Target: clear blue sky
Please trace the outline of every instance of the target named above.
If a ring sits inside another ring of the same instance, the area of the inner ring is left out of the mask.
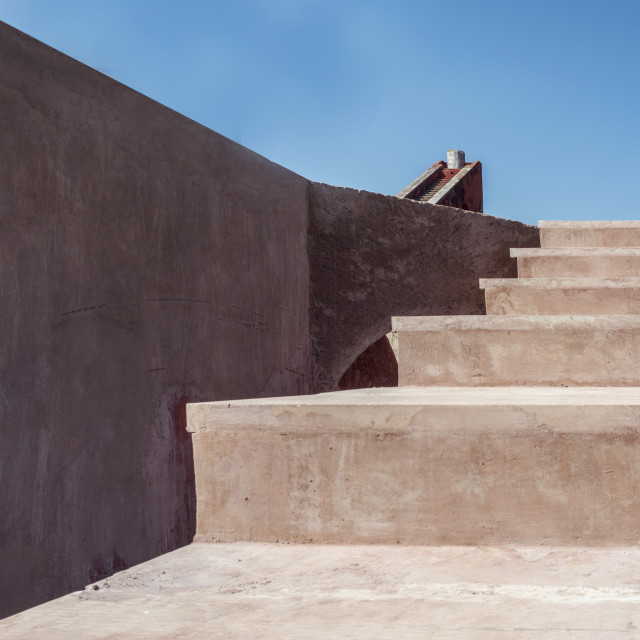
[[[511,1],[315,0],[185,0],[178,2],[139,0],[0,0],[0,19],[312,180],[391,194],[396,193],[451,148],[465,149],[467,160],[483,161],[486,213],[535,223],[537,219],[579,219],[640,218],[637,190],[640,167],[640,2]]]

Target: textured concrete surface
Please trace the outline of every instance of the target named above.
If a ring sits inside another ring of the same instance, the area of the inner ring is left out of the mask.
[[[509,257],[509,247],[538,246],[537,228],[472,212],[359,191],[312,184],[310,191],[310,217],[309,250],[311,280],[310,305],[310,329],[314,355],[318,365],[319,390],[333,390],[344,373],[360,354],[391,330],[391,315],[484,314],[484,297],[477,283],[480,277],[516,277],[516,264]]]
[[[640,316],[438,316],[393,318],[393,326],[398,335],[399,355],[399,385],[490,386],[530,385],[535,386],[640,386]]]
[[[541,247],[640,247],[640,221],[636,220],[626,221],[539,221]]]
[[[480,286],[485,292],[486,310],[488,315],[527,315],[531,314],[552,315],[561,315],[570,310],[571,314],[596,315],[640,315],[640,278],[522,278],[520,279],[480,279]]]
[[[640,277],[640,247],[607,248],[597,247],[581,247],[577,248],[551,248],[525,249],[515,248],[511,249],[511,257],[517,258],[517,270],[519,278],[562,278],[575,277],[608,278]]]
[[[636,548],[598,549],[579,547],[509,547],[487,548],[461,547],[281,545],[240,543],[236,544],[194,544],[114,576],[93,586],[0,622],[0,634],[5,640],[132,639],[218,638],[297,639],[355,639],[522,640],[600,640],[637,638],[640,631],[640,551]]]
[[[0,423],[0,617],[191,541],[195,523],[192,448],[185,426],[184,404],[190,400],[299,393],[311,377],[308,348],[307,181],[238,145],[11,28],[0,23],[0,144],[5,161],[0,164],[0,252],[2,256],[0,333],[3,339],[0,361],[2,419]]]
[[[637,544],[640,540],[640,513],[637,508],[637,486],[640,475],[640,389],[498,388],[410,388],[338,392],[311,396],[188,405],[188,428],[193,431],[198,505],[196,538],[202,541],[249,540],[303,542],[422,544]]]

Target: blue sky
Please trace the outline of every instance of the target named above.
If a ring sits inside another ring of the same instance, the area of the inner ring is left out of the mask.
[[[169,2],[141,0],[0,0],[0,19],[312,180],[391,194],[396,193],[451,148],[465,149],[467,160],[483,161],[486,213],[533,223],[540,219],[640,219],[640,205],[632,195],[640,175],[640,2],[527,2],[475,1],[247,0]]]

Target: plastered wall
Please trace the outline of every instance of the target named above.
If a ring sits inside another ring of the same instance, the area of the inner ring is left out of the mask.
[[[184,406],[186,401],[300,393],[309,386],[307,228],[308,181],[12,29],[0,23],[0,324],[3,347],[0,351],[0,616],[78,588],[93,580],[191,541],[195,506],[191,441],[185,430]]]

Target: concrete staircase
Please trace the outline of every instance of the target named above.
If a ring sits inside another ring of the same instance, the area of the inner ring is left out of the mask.
[[[562,222],[540,221],[541,249],[526,250],[513,248],[510,254],[518,260],[519,279],[480,279],[480,285],[485,291],[487,315],[564,315],[568,313],[578,315],[636,315],[640,313],[640,280],[638,272],[640,239],[640,222]]]
[[[421,202],[428,202],[451,180],[453,176],[448,176],[439,179],[422,194],[418,197],[416,199]]]
[[[517,249],[519,280],[483,280],[489,315],[393,318],[399,349],[399,388],[327,393],[315,396],[197,404],[189,408],[189,428],[193,431],[198,505],[197,539],[201,541],[259,540],[263,541],[455,545],[548,544],[628,545],[640,540],[640,316],[633,314],[640,303],[640,249],[622,245],[632,240],[640,246],[640,223],[542,223],[541,249]]]
[[[552,639],[591,640],[637,638],[640,630],[640,334],[638,262],[640,223],[543,223],[540,249],[516,250],[520,279],[484,280],[488,316],[393,318],[399,346],[399,387],[304,396],[193,404],[188,407],[188,427],[193,436],[198,513],[196,542],[0,623],[1,637],[58,640],[70,638],[325,638]]]

